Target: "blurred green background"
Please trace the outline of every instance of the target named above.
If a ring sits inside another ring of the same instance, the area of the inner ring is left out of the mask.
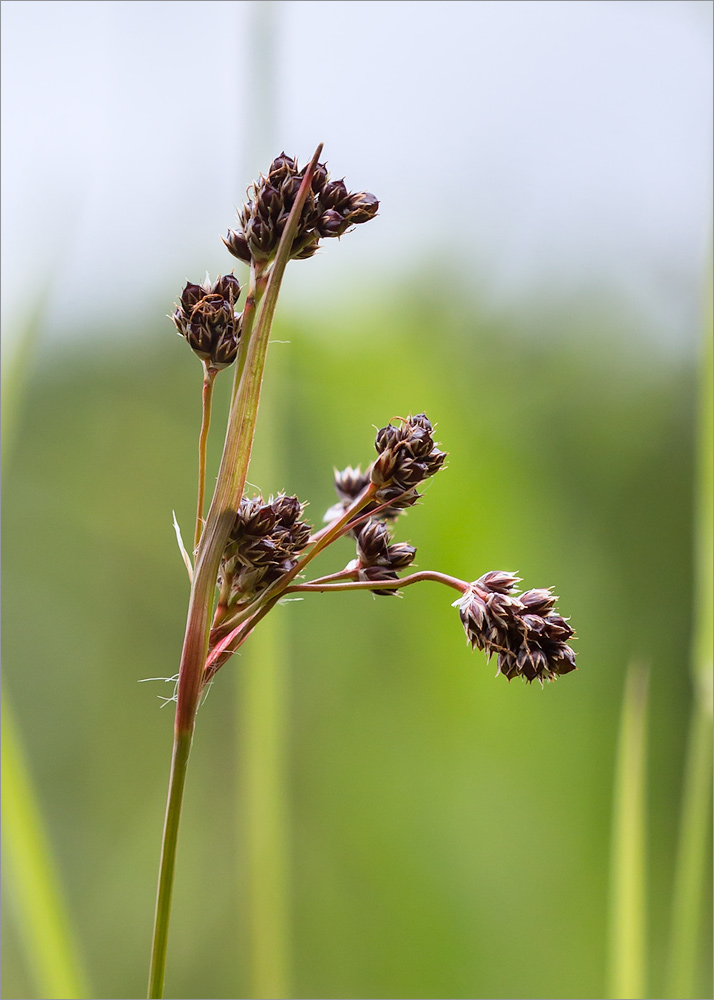
[[[315,525],[334,500],[332,469],[371,461],[375,426],[425,410],[450,461],[397,526],[396,537],[418,546],[417,565],[472,580],[492,569],[519,571],[525,587],[553,586],[577,631],[578,671],[543,689],[506,682],[466,645],[451,591],[425,583],[392,600],[361,593],[315,596],[278,607],[218,677],[199,715],[182,821],[167,974],[166,997],[422,998],[711,997],[711,670],[710,478],[701,472],[701,281],[710,216],[710,3],[394,2],[3,2],[3,25],[4,555],[4,751],[2,997],[142,997],[145,991],[172,734],[171,682],[178,667],[189,587],[171,526],[172,509],[191,539],[202,370],[165,317],[184,280],[231,267],[218,238],[250,178],[284,147],[304,160],[323,138],[331,171],[383,199],[379,219],[312,261],[290,264],[273,334],[250,481],[264,492],[297,492]],[[208,487],[220,456],[230,374],[217,379]],[[648,700],[622,704],[631,666],[649,670]],[[340,570],[354,553],[345,540],[320,557],[319,572]],[[644,789],[637,788],[637,710],[646,716]],[[676,861],[685,804],[687,845]]]
[[[251,480],[264,491],[297,491],[315,524],[334,500],[330,470],[371,459],[373,428],[398,415],[426,410],[450,456],[448,468],[429,485],[422,504],[398,521],[397,537],[418,545],[418,565],[472,579],[491,569],[519,570],[527,587],[553,585],[578,632],[578,671],[543,689],[505,682],[466,644],[450,592],[429,583],[406,590],[402,601],[360,594],[318,595],[276,609],[243,653],[223,669],[200,712],[181,831],[166,996],[259,997],[254,962],[256,906],[267,906],[267,968],[279,968],[285,995],[299,997],[599,997],[606,995],[608,880],[615,748],[626,667],[634,659],[651,667],[648,764],[647,911],[649,946],[646,996],[663,996],[686,732],[691,703],[692,555],[697,379],[694,363],[645,351],[637,330],[607,328],[585,305],[560,320],[568,335],[522,338],[517,315],[494,321],[459,289],[437,292],[416,280],[375,305],[321,316],[312,327],[282,311],[274,332]],[[5,685],[13,704],[93,997],[137,997],[144,993],[173,713],[158,700],[171,686],[137,681],[176,673],[185,617],[187,583],[170,525],[173,508],[188,536],[194,505],[194,461],[200,406],[200,367],[161,317],[128,343],[121,332],[98,347],[86,339],[61,353],[39,347],[4,455]],[[267,749],[267,832],[253,831],[268,853],[261,902],[251,895],[249,821],[256,808],[250,760]],[[11,887],[5,899],[3,996],[40,996],[18,932]],[[265,654],[277,690],[267,727],[246,739],[245,708]],[[710,995],[709,924],[698,944],[696,996]],[[218,461],[229,376],[219,379],[211,458]],[[320,571],[338,570],[354,554],[346,540],[321,557]]]

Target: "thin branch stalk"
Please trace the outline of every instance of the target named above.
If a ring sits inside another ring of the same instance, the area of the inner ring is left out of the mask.
[[[433,571],[421,571],[396,580],[328,582],[328,579],[321,579],[287,587],[283,594],[314,592],[333,592],[351,590],[396,590],[416,583],[428,581],[437,582],[450,587],[463,594],[468,588],[469,584],[463,581],[445,574]]]
[[[198,475],[197,508],[194,538],[194,551],[198,546],[202,532],[205,489],[207,441],[210,426],[213,390],[217,370],[205,364],[202,395],[202,420],[199,438],[198,457]]]

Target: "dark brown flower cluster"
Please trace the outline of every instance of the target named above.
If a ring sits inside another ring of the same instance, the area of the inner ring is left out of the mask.
[[[378,486],[377,500],[382,503],[414,493],[414,502],[417,498],[416,487],[424,480],[432,476],[441,469],[447,454],[438,450],[433,439],[433,427],[424,413],[400,421],[399,425],[389,424],[378,432],[375,441],[375,447],[379,456],[372,466],[370,474],[371,482]]]
[[[398,572],[413,563],[416,552],[416,548],[404,542],[392,543],[387,526],[382,521],[369,520],[355,533],[357,538],[357,559],[353,565],[359,581],[395,581],[399,579]],[[375,589],[372,593],[388,596],[396,594],[394,590]]]
[[[228,232],[224,242],[231,254],[246,264],[269,262],[275,255],[279,242],[305,173],[305,168],[299,168],[297,161],[283,153],[273,161],[266,176],[261,175],[248,190],[248,200],[239,211],[239,228]],[[369,221],[377,214],[379,203],[375,196],[368,192],[348,192],[343,180],[331,180],[325,164],[320,162],[315,169],[309,193],[303,209],[291,252],[292,259],[305,259],[314,255],[322,238],[340,237],[352,226]]]
[[[378,431],[375,442],[379,458],[363,472],[359,466],[355,468],[348,466],[344,470],[335,472],[335,487],[340,500],[326,512],[325,520],[330,521],[340,516],[372,482],[380,486],[377,498],[361,510],[357,516],[374,513],[375,518],[388,521],[396,519],[402,511],[414,505],[420,496],[416,487],[443,467],[447,455],[434,446],[432,425],[424,413],[401,421],[399,426],[389,424]],[[376,509],[385,504],[382,510]]]
[[[297,554],[304,549],[310,536],[310,526],[300,519],[304,507],[297,497],[280,494],[266,503],[260,495],[252,498],[243,497],[221,562],[218,582],[227,604],[250,600],[293,568],[297,561]]]
[[[485,651],[487,655],[497,654],[498,672],[510,679],[521,675],[527,682],[550,680],[576,669],[574,650],[566,642],[575,634],[567,621],[554,611],[556,599],[550,589],[534,589],[518,595],[515,590],[519,577],[506,572],[489,572],[475,581],[456,604],[468,639],[473,647]]]
[[[181,295],[179,304],[171,318],[180,334],[184,337],[196,355],[208,366],[216,370],[222,369],[232,364],[236,357],[241,333],[241,317],[233,310],[240,294],[239,281],[232,275],[219,276],[213,286],[208,280],[203,285],[187,283]]]

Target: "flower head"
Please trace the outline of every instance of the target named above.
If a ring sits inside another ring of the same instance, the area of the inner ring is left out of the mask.
[[[389,424],[378,431],[375,441],[378,457],[371,469],[371,482],[380,487],[377,497],[382,503],[406,493],[416,496],[416,487],[424,480],[432,476],[441,469],[446,458],[446,453],[438,450],[433,439],[433,428],[425,413],[401,420],[399,425]]]
[[[416,548],[406,543],[392,543],[387,526],[383,522],[375,520],[367,520],[357,533],[357,559],[354,565],[357,571],[357,580],[362,581],[394,581],[399,579],[398,572],[411,564],[416,554]],[[375,589],[372,593],[387,596],[396,594],[394,590],[383,590]]]
[[[230,366],[236,358],[241,331],[241,317],[233,311],[240,294],[239,281],[232,275],[219,276],[214,285],[208,280],[201,285],[188,282],[181,295],[179,304],[171,317],[180,335],[184,337],[194,352],[204,363],[217,370]]]
[[[230,253],[245,263],[266,263],[274,257],[283,232],[305,173],[305,168],[299,168],[297,161],[283,152],[273,161],[266,176],[261,175],[248,190],[248,199],[239,212],[239,228],[228,232],[224,242]],[[305,259],[315,254],[321,238],[340,237],[353,226],[370,220],[377,214],[379,203],[375,196],[368,192],[348,192],[343,180],[330,180],[325,163],[318,163],[314,172],[310,190],[304,205],[291,252],[292,259]]]
[[[304,508],[297,497],[280,494],[266,503],[261,496],[242,498],[221,563],[219,574],[219,586],[229,585],[231,602],[250,600],[295,567],[298,554],[306,545],[310,536],[310,526],[300,518]]]
[[[424,413],[401,420],[398,425],[389,424],[378,431],[375,442],[378,457],[363,473],[360,467],[348,467],[335,473],[335,487],[340,500],[325,513],[325,521],[331,521],[342,515],[371,483],[379,487],[373,500],[359,511],[354,517],[363,517],[366,513],[378,520],[391,521],[396,519],[402,512],[415,504],[420,496],[417,487],[423,480],[432,476],[443,466],[447,454],[437,449],[432,437],[433,427]]]
[[[521,675],[527,682],[552,680],[575,669],[575,652],[566,642],[575,634],[567,621],[554,610],[557,599],[550,589],[534,589],[521,594],[516,593],[517,576],[504,572],[492,572],[486,574],[470,585],[460,600],[456,602],[467,637],[473,648],[483,650],[489,658],[496,653],[499,672],[509,679]]]

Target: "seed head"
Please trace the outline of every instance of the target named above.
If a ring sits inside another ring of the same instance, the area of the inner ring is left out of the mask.
[[[378,431],[375,441],[378,457],[371,469],[371,482],[380,487],[377,497],[382,503],[405,492],[414,491],[421,482],[441,469],[447,454],[436,449],[432,436],[433,427],[424,413],[401,420],[398,426],[390,424]]]
[[[207,280],[203,285],[187,283],[181,295],[179,304],[171,317],[180,335],[184,337],[196,355],[210,367],[220,370],[230,365],[236,358],[241,331],[241,316],[235,313],[234,306],[240,295],[239,281],[232,275],[219,276],[213,285]]]
[[[306,545],[310,536],[310,526],[299,518],[304,508],[297,497],[280,494],[266,503],[261,496],[242,498],[221,563],[219,574],[219,585],[230,583],[230,602],[250,600],[283,575],[293,569],[297,561],[297,555]]]
[[[248,199],[239,212],[239,228],[228,232],[224,242],[229,251],[244,263],[266,263],[274,257],[305,172],[305,168],[299,168],[297,161],[283,153],[273,161],[266,176],[261,175],[248,190]],[[350,193],[342,180],[330,181],[325,163],[318,163],[314,171],[310,190],[304,205],[291,252],[292,259],[305,259],[315,254],[321,238],[340,237],[353,226],[368,221],[378,213],[379,201],[369,192]]]
[[[554,611],[556,598],[550,589],[535,589],[518,595],[514,592],[519,578],[512,573],[492,572],[486,574],[470,585],[462,598],[456,603],[467,637],[473,648],[482,649],[490,659],[494,652],[497,656],[498,672],[510,679],[521,675],[527,682],[552,680],[575,669],[575,652],[566,642],[575,634],[565,619]]]
[[[357,559],[356,564],[357,576],[360,581],[391,581],[400,579],[397,571],[405,568],[413,562],[416,552],[416,548],[406,543],[391,543],[388,527],[381,521],[368,520],[357,533]],[[375,589],[373,593],[382,596],[394,595],[396,591]]]
[[[354,501],[367,487],[370,481],[369,470],[363,474],[359,466],[355,468],[348,466],[343,471],[335,471],[335,488],[341,500],[348,505]]]

